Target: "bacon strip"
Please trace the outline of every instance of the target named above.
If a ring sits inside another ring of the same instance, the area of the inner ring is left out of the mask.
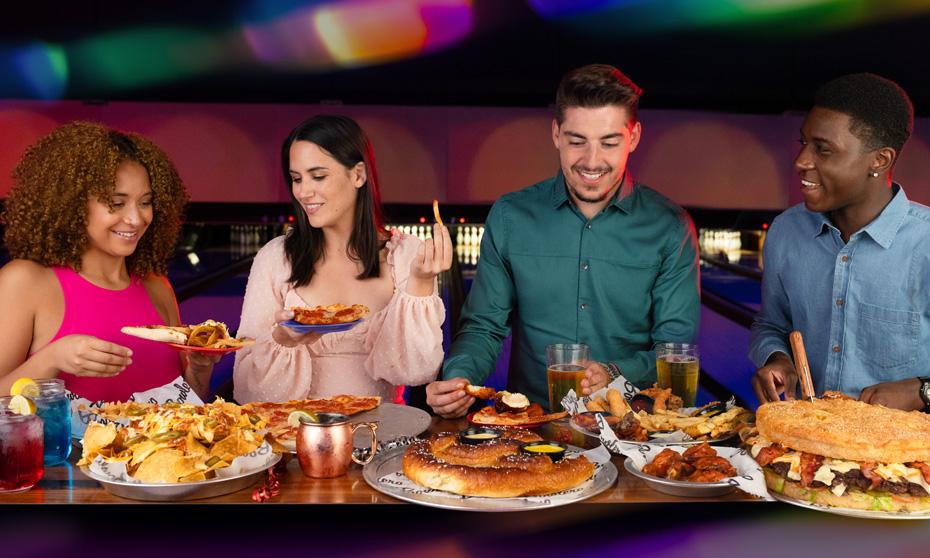
[[[822,465],[824,458],[823,456],[802,452],[801,455],[800,464],[801,486],[806,488],[812,484],[815,473]]]
[[[782,456],[786,453],[786,449],[777,443],[769,446],[763,447],[755,458],[758,464],[763,467],[768,465],[775,459]]]

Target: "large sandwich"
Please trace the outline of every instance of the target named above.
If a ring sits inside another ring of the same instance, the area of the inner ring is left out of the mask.
[[[746,438],[751,454],[763,468],[767,485],[771,491],[808,502],[838,507],[895,512],[930,510],[930,415],[915,411],[905,412],[845,398],[772,402],[760,406],[756,414],[756,430]]]

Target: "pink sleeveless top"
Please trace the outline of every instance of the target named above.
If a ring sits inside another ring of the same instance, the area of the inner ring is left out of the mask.
[[[114,377],[96,377],[78,376],[63,372],[59,375],[68,390],[92,401],[124,401],[134,392],[142,391],[167,384],[182,374],[179,354],[167,345],[126,335],[119,330],[123,327],[164,323],[151,301],[141,279],[133,275],[128,288],[121,290],[108,290],[92,284],[70,268],[54,267],[54,271],[60,283],[64,297],[64,315],[61,326],[52,341],[71,334],[86,334],[127,347],[133,351],[132,364]]]

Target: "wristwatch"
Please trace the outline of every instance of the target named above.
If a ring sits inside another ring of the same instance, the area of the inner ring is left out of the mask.
[[[920,389],[919,393],[920,397],[924,404],[922,411],[926,413],[930,413],[930,377],[918,377],[918,379],[921,383],[920,384]]]

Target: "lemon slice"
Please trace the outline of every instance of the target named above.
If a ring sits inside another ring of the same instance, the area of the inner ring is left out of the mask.
[[[21,394],[17,394],[12,397],[9,403],[9,410],[20,415],[33,415],[36,411],[36,404],[30,399]]]
[[[305,418],[310,421],[315,422],[320,422],[316,414],[311,412],[306,412],[301,410],[297,410],[290,413],[287,420],[288,425],[294,427],[300,427],[300,418]]]
[[[38,397],[40,393],[40,389],[37,383],[32,378],[26,377],[21,377],[14,382],[10,389],[10,395],[13,396],[22,395],[29,398],[33,398]]]

